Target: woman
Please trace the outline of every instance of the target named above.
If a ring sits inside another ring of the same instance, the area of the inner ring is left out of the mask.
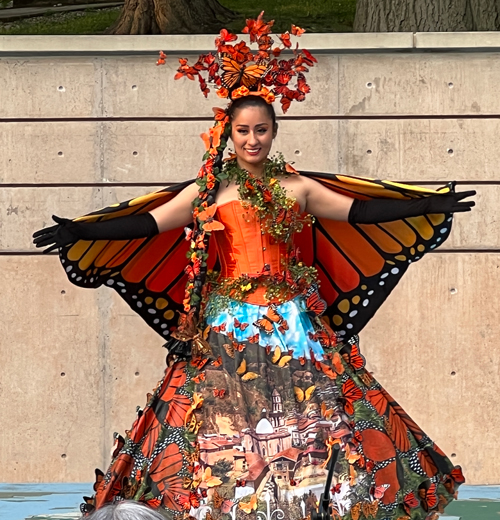
[[[59,248],[63,264],[72,282],[85,287],[112,286],[162,336],[169,337],[166,373],[125,438],[118,438],[113,461],[106,475],[97,472],[96,495],[86,508],[99,507],[119,497],[140,500],[160,509],[168,518],[184,514],[202,520],[255,516],[300,519],[313,513],[325,484],[326,468],[333,447],[338,443],[342,452],[335,466],[332,493],[333,516],[344,518],[433,519],[452,499],[464,476],[366,370],[356,335],[397,282],[410,263],[441,243],[450,231],[450,213],[470,210],[474,203],[461,201],[475,192],[454,193],[447,189],[440,193],[401,185],[329,175],[301,176],[281,158],[267,158],[278,129],[270,92],[258,82],[252,90],[235,82],[227,92],[232,101],[208,135],[206,160],[195,183],[174,187],[74,221],[54,217],[58,225],[35,233],[37,247]],[[222,156],[227,138],[232,140],[235,156],[223,163]],[[404,230],[415,238],[403,247],[393,239]],[[180,231],[194,220],[194,225],[186,230],[189,250],[180,240]],[[177,310],[181,310],[178,328],[171,327]],[[386,228],[374,224],[391,222]]]

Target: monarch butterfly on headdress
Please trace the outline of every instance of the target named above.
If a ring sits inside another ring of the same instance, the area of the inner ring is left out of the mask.
[[[223,86],[229,89],[241,86],[244,86],[250,89],[265,75],[268,67],[265,65],[241,65],[229,56],[223,56],[222,61],[222,70],[224,71],[221,77],[221,81]]]

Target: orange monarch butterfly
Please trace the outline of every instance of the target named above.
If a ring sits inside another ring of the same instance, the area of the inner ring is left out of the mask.
[[[212,366],[216,367],[220,367],[223,364],[222,357],[219,355],[217,359],[213,361],[212,362]]]
[[[327,307],[326,301],[321,298],[318,288],[316,284],[313,284],[310,286],[303,292],[306,302],[307,313],[313,316],[318,316],[324,313]]]
[[[318,341],[324,349],[325,348],[329,348],[331,345],[331,340],[327,332],[321,330],[314,333],[314,334],[309,331],[308,334],[309,338],[314,341]]]
[[[198,384],[201,382],[206,380],[206,374],[203,372],[197,376],[192,378],[193,381],[197,384]]]
[[[428,489],[420,489],[418,492],[420,497],[420,501],[422,506],[425,511],[428,511],[435,508],[438,503],[438,499],[436,491],[437,491],[437,483],[432,483]]]
[[[235,328],[239,328],[242,332],[243,331],[249,326],[249,323],[244,323],[240,322],[237,318],[234,318],[234,326]]]
[[[200,497],[198,493],[190,492],[189,496],[178,494],[174,495],[174,500],[181,506],[183,510],[188,511],[192,508],[198,508],[200,505]]]
[[[190,365],[195,367],[199,370],[201,371],[205,365],[209,362],[209,359],[207,358],[195,357],[191,359],[190,364]]]
[[[212,497],[213,502],[215,510],[216,509],[220,509],[222,513],[227,514],[230,512],[234,504],[234,502],[220,495],[217,490],[214,490],[214,493]]]
[[[363,397],[363,392],[360,388],[356,386],[355,382],[350,378],[342,385],[341,400],[345,403],[344,406],[345,412],[349,415],[354,415],[354,410],[353,403]]]
[[[288,325],[286,321],[282,316],[278,313],[275,305],[270,305],[267,310],[266,314],[262,318],[257,320],[254,324],[258,328],[268,334],[272,334],[274,330],[273,324],[275,323],[279,325],[280,332],[284,333],[283,332],[288,329]]]
[[[226,323],[222,323],[221,325],[217,326],[213,326],[211,327],[214,332],[217,333],[224,332],[226,329]]]
[[[214,397],[217,397],[221,399],[225,397],[226,391],[225,389],[213,389],[213,393]]]
[[[419,501],[416,497],[413,491],[405,495],[403,501],[403,506],[407,514],[410,514],[410,510],[415,508],[419,506]]]
[[[222,85],[226,88],[231,89],[236,88],[242,85],[250,89],[264,76],[267,70],[267,66],[263,65],[241,65],[229,56],[223,56],[222,61],[222,67],[223,72],[221,77]]]
[[[359,348],[357,344],[352,345],[350,353],[345,353],[341,355],[347,363],[349,363],[354,370],[360,370],[365,367],[366,361],[364,357],[359,352]]]

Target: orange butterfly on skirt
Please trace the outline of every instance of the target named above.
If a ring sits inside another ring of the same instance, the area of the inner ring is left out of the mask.
[[[226,390],[224,389],[215,389],[217,388],[213,389],[213,393],[214,397],[217,397],[221,399],[225,397],[226,393]]]
[[[234,504],[234,502],[220,495],[217,490],[214,490],[214,493],[212,498],[213,500],[214,508],[216,509],[220,509],[223,514],[225,514],[229,513],[231,509]]]
[[[287,321],[278,313],[275,305],[270,305],[267,310],[266,314],[262,318],[257,320],[254,324],[258,328],[268,334],[272,334],[274,330],[274,324],[276,323],[281,333],[284,333],[284,331],[289,329]]]
[[[316,284],[312,284],[304,293],[305,301],[308,314],[315,316],[319,316],[325,312],[327,308],[327,302],[321,298],[318,288]]]
[[[212,366],[217,367],[221,366],[223,364],[222,357],[220,356],[218,356],[218,358],[212,362]]]
[[[319,342],[322,347],[325,348],[329,348],[331,345],[331,341],[330,337],[326,331],[321,331],[321,330],[314,333],[308,332],[309,337],[311,340]]]
[[[345,412],[349,415],[354,415],[354,410],[353,403],[363,397],[363,391],[358,387],[356,385],[353,380],[349,378],[342,386],[342,390],[340,399],[344,404],[344,408]]]
[[[198,368],[198,370],[200,370],[201,371],[208,362],[209,360],[208,358],[194,357],[190,362],[191,366]]]
[[[192,508],[196,509],[200,507],[200,497],[198,493],[190,492],[189,496],[177,494],[174,496],[174,500],[181,506],[183,510],[188,511]]]
[[[418,493],[420,498],[421,506],[426,512],[433,509],[437,506],[438,502],[437,491],[437,483],[432,483],[428,489],[419,489]]]
[[[192,380],[197,384],[199,384],[201,382],[206,380],[206,375],[204,371],[197,376],[193,377]]]
[[[250,502],[239,502],[238,507],[243,510],[245,513],[250,514],[252,511],[257,509],[257,496],[258,495],[254,494],[250,497]]]
[[[347,363],[349,363],[354,370],[360,370],[365,367],[366,361],[364,357],[359,352],[359,348],[357,344],[353,344],[350,353],[346,353],[342,355],[342,356]]]
[[[235,328],[239,328],[242,332],[243,331],[249,326],[249,323],[242,323],[236,318],[234,318],[234,326]]]
[[[221,325],[217,326],[213,326],[211,327],[214,332],[217,333],[224,332],[226,329],[226,323],[222,323]]]

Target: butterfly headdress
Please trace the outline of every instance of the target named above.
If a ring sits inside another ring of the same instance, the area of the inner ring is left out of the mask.
[[[308,50],[298,48],[298,44],[292,49],[291,36],[300,36],[306,31],[292,24],[291,30],[276,36],[281,43],[277,44],[271,35],[274,21],[264,22],[262,11],[256,19],[248,19],[242,32],[249,35],[251,45],[256,43],[257,47],[253,53],[246,41],[242,40],[235,44],[230,44],[239,38],[223,28],[215,41],[216,53],[201,54],[195,64],[191,66],[185,58],[179,58],[180,65],[174,79],[185,77],[193,81],[198,76],[201,92],[207,97],[210,91],[209,85],[214,87],[218,96],[232,100],[249,95],[257,95],[263,97],[269,104],[279,97],[283,112],[287,111],[292,101],[303,101],[311,88],[306,84],[305,73],[318,61]],[[294,55],[288,59],[279,59],[285,49],[291,49]],[[166,55],[160,51],[159,65],[164,64]]]
[[[265,22],[262,11],[256,19],[248,19],[242,32],[249,35],[250,45],[256,44],[257,48],[254,53],[244,39],[234,44],[238,37],[225,29],[221,30],[215,41],[216,53],[201,54],[194,65],[189,65],[187,58],[180,58],[175,80],[185,77],[193,81],[197,76],[202,94],[207,97],[210,91],[209,85],[214,87],[218,97],[232,101],[247,96],[259,96],[270,104],[279,98],[283,112],[287,111],[292,101],[303,101],[310,90],[304,75],[317,61],[308,50],[292,48],[291,36],[300,36],[306,31],[292,24],[291,30],[277,36],[279,44],[271,37],[273,21]],[[186,269],[188,277],[183,304],[185,313],[174,336],[184,342],[197,335],[196,327],[203,299],[203,293],[207,271],[208,243],[211,233],[225,228],[215,217],[215,198],[222,174],[223,155],[230,133],[228,109],[215,108],[215,125],[202,135],[206,148],[204,163],[198,172],[197,181],[199,193],[195,201],[193,213],[194,225],[188,232],[186,237],[190,244],[189,258],[191,263]],[[288,59],[280,59],[281,52],[290,48],[294,55]],[[161,50],[158,65],[165,64],[166,56]]]

